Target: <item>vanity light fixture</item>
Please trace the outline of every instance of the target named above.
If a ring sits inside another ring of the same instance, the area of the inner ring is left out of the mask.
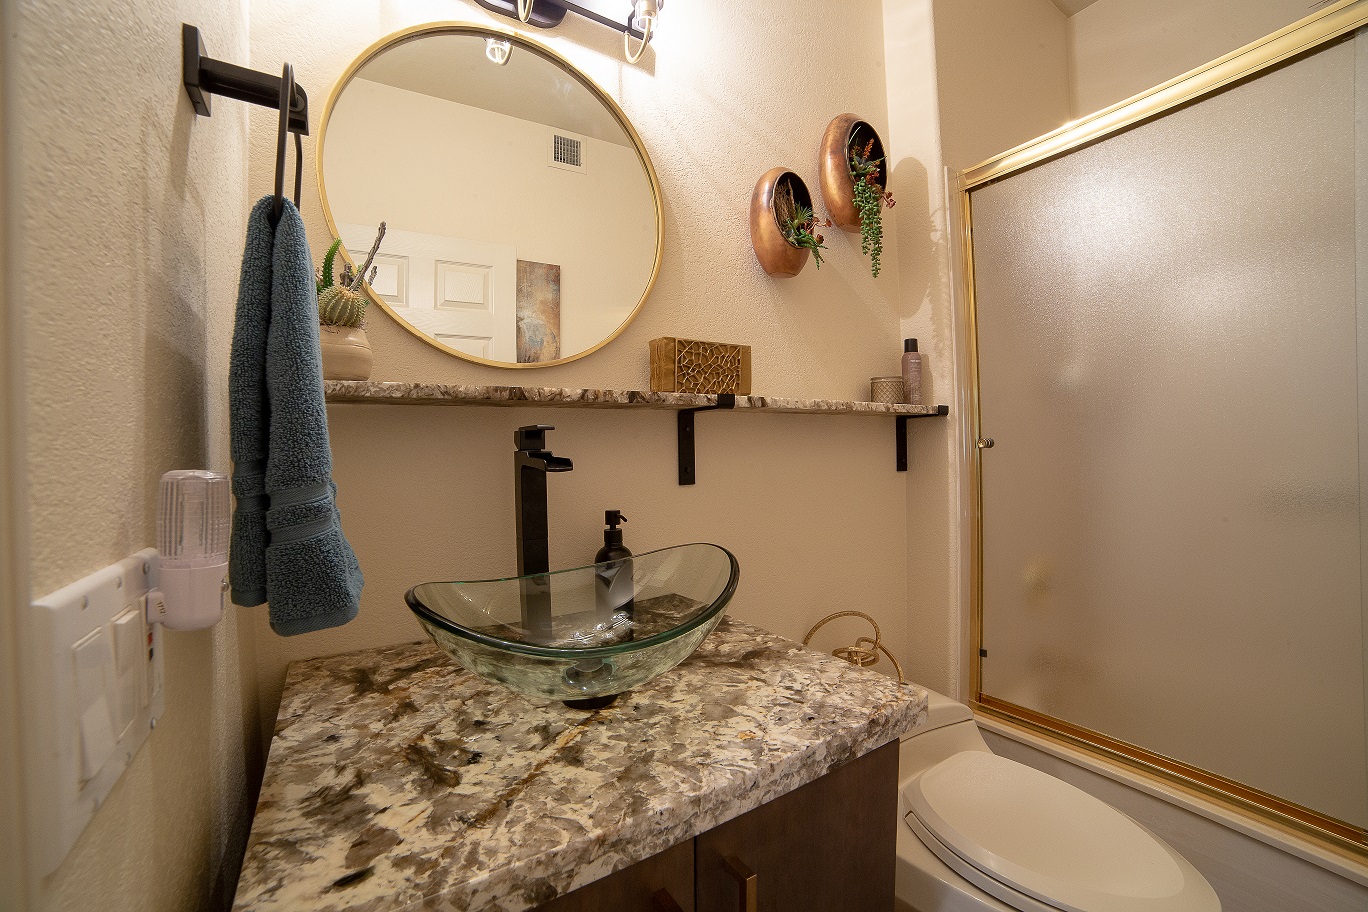
[[[641,31],[642,35],[641,42],[634,54],[631,48],[631,29],[624,30],[624,53],[629,63],[638,62],[650,41],[659,10],[658,0],[633,0],[633,12],[630,22],[631,26]]]
[[[486,39],[485,55],[490,61],[500,66],[506,65],[511,55],[512,47],[510,41],[490,37]]]
[[[634,64],[640,60],[656,29],[658,14],[665,0],[475,0],[479,5],[489,10],[538,28],[553,28],[562,22],[567,12],[572,12],[624,33],[624,51],[627,61]],[[633,53],[633,38],[640,42]]]

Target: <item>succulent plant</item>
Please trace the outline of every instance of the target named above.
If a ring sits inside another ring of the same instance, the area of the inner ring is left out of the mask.
[[[853,183],[853,202],[860,217],[862,253],[870,257],[872,274],[876,279],[880,272],[883,241],[882,208],[891,208],[895,203],[892,193],[884,191],[877,182],[883,160],[872,158],[874,142],[871,138],[861,150],[857,140],[853,141],[849,151],[850,172]]]
[[[327,289],[334,285],[334,276],[333,269],[336,255],[341,246],[342,242],[340,238],[335,240],[329,248],[325,256],[321,267],[316,279],[317,291],[320,295]]]
[[[823,222],[817,222],[811,206],[794,205],[793,215],[785,219],[781,226],[781,232],[788,242],[797,247],[809,249],[813,254],[815,266],[820,270],[823,260],[821,251],[826,249],[823,235],[817,232],[820,227],[829,227],[833,224],[829,217]]]
[[[353,276],[349,264],[343,269],[343,283],[334,284],[333,268],[336,254],[342,244],[341,239],[334,241],[325,257],[318,280],[318,299],[320,323],[339,327],[358,327],[362,325],[368,301],[362,286],[367,269],[371,270],[368,280],[373,281],[378,271],[378,267],[372,269],[371,264],[379,248],[386,231],[386,224],[381,222],[376,239],[364,264]]]

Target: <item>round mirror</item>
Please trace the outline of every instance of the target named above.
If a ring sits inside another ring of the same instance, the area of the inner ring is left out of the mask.
[[[380,41],[349,66],[330,96],[319,132],[317,157],[320,194],[329,227],[356,263],[364,260],[381,221],[388,225],[370,288],[372,299],[416,335],[451,354],[493,366],[524,368],[558,364],[592,353],[620,333],[637,313],[654,283],[661,257],[662,227],[659,185],[648,155],[628,120],[612,99],[558,55],[512,33],[471,25],[444,24],[418,27]]]

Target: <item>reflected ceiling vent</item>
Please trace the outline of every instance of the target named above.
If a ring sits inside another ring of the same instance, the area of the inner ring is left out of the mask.
[[[584,165],[582,153],[583,145],[582,140],[570,136],[554,133],[552,139],[550,165],[557,168],[580,172],[584,172]]]

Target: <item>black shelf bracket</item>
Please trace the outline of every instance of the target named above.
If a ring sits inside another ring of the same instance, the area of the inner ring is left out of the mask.
[[[717,404],[713,405],[681,410],[677,412],[678,478],[678,485],[695,485],[695,428],[694,415],[699,412],[718,410],[729,410],[735,408],[736,398],[734,394],[718,394]]]
[[[905,473],[908,469],[907,424],[910,419],[925,417],[943,417],[949,414],[949,405],[937,405],[935,414],[921,415],[901,415],[896,417],[896,470]]]

